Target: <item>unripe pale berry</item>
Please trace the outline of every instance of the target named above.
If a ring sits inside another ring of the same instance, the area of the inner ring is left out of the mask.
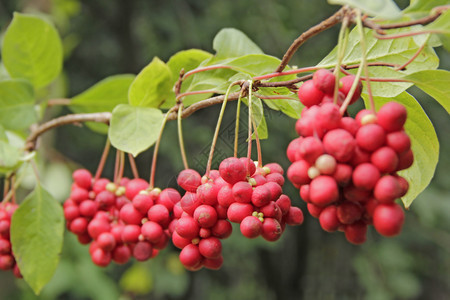
[[[332,156],[328,154],[323,154],[317,158],[315,162],[315,167],[319,170],[320,174],[327,175],[331,175],[335,172],[337,163],[335,158]]]

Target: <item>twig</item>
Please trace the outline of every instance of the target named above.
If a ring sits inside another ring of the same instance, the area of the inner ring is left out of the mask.
[[[349,12],[348,8],[344,6],[329,18],[314,26],[309,29],[303,33],[293,42],[284,55],[282,60],[280,64],[277,68],[275,72],[282,72],[289,62],[293,55],[297,50],[305,41],[321,32],[322,32],[332,27],[342,21],[343,16]]]

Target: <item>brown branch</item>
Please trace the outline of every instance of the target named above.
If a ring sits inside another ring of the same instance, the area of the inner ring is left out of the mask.
[[[437,19],[440,15],[448,9],[450,8],[450,5],[444,5],[446,6],[441,6],[437,7],[433,10],[433,14],[430,15],[416,20],[414,20],[403,22],[391,24],[378,24],[379,29],[394,29],[413,26],[416,25],[426,25],[432,22]]]
[[[63,125],[85,122],[89,121],[108,124],[111,117],[111,112],[100,112],[102,113],[78,114],[71,114],[62,116],[51,120],[38,126],[27,138],[25,144],[25,150],[29,151],[33,151],[36,146],[36,142],[39,136],[49,130]]]
[[[279,72],[283,71],[294,54],[297,50],[305,41],[321,32],[322,32],[332,27],[342,21],[344,15],[348,14],[350,12],[348,8],[344,6],[329,18],[314,26],[309,29],[303,33],[293,42],[284,55],[282,60],[280,64],[277,68],[275,72]]]
[[[54,99],[51,99],[47,101],[47,105],[48,107],[60,105],[69,105],[71,101],[71,99],[65,98],[58,98]]]

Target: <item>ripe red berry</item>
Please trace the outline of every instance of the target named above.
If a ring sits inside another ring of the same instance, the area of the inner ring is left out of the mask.
[[[393,203],[389,204],[379,204],[375,209],[373,215],[373,222],[374,226],[378,233],[384,236],[390,237],[400,234],[404,221],[404,214],[403,210],[400,205]]]
[[[246,157],[242,157],[238,159],[244,164],[244,165],[247,171],[247,175],[250,176],[251,176],[255,173],[256,169],[256,167],[254,161]]]
[[[108,232],[110,231],[111,227],[109,222],[101,218],[94,218],[89,224],[87,227],[87,230],[90,236],[94,239],[96,239],[101,233]]]
[[[334,91],[335,82],[335,78],[334,74],[330,71],[326,69],[319,69],[314,73],[313,78],[313,82],[317,89],[321,91],[326,94],[332,94]]]
[[[127,203],[129,204],[126,204],[120,209],[119,216],[121,220],[128,224],[133,224],[140,225],[142,220],[144,216],[140,211],[136,209],[132,203]]]
[[[406,169],[410,167],[413,164],[414,160],[414,156],[412,151],[411,149],[399,155],[399,160],[397,168],[397,171]]]
[[[70,197],[74,202],[79,204],[85,200],[89,199],[89,193],[86,189],[75,186],[74,190],[73,188],[70,194]]]
[[[218,218],[216,210],[212,206],[206,205],[199,205],[195,210],[193,216],[200,226],[201,227],[208,228],[212,227],[216,223]]]
[[[201,255],[207,258],[213,259],[218,257],[221,256],[222,248],[222,244],[220,240],[218,238],[214,237],[211,237],[200,240],[198,247]]]
[[[366,240],[367,226],[367,224],[361,221],[360,221],[353,224],[347,225],[344,230],[346,239],[351,243],[357,245],[363,244]]]
[[[318,157],[324,153],[324,148],[321,141],[317,138],[313,137],[308,137],[304,138],[301,144],[299,149],[298,149],[300,157],[305,160],[310,164],[314,164],[314,163]]]
[[[142,214],[145,215],[153,204],[154,202],[151,196],[147,193],[139,193],[132,199],[132,203],[135,208]]]
[[[338,162],[347,162],[352,158],[354,150],[356,146],[356,142],[352,135],[343,129],[335,129],[326,133],[323,139],[323,143],[325,151],[329,154],[335,157]]]
[[[147,189],[149,185],[148,182],[143,179],[139,178],[136,178],[131,180],[126,184],[125,188],[126,187],[125,195],[127,198],[131,200],[132,199],[141,191]]]
[[[384,130],[388,132],[392,132],[397,131],[402,129],[407,117],[407,113],[406,108],[402,105],[396,102],[388,102],[380,108],[377,114],[377,122]]]
[[[232,226],[230,222],[224,219],[219,219],[216,223],[211,229],[211,234],[220,239],[224,239],[230,236],[232,232]]]
[[[322,229],[328,232],[333,232],[337,230],[341,224],[337,216],[337,209],[335,205],[329,205],[322,210],[318,216],[320,225],[321,225]]]
[[[201,204],[197,197],[195,193],[187,192],[186,192],[184,196],[181,198],[180,203],[182,210],[192,216],[194,212],[195,209]]]
[[[190,244],[191,244],[191,239],[188,239],[181,237],[175,230],[172,235],[172,241],[175,247],[182,249],[186,246]]]
[[[291,141],[288,146],[286,151],[289,161],[293,163],[294,162],[300,159],[301,159],[299,152],[298,154],[299,148],[303,140],[303,137],[299,137]]]
[[[220,189],[221,188],[217,185],[216,185],[211,181],[203,184],[198,187],[196,193],[198,199],[201,203],[209,205],[216,205],[217,203],[217,196]]]
[[[164,233],[163,229],[160,224],[157,223],[152,221],[146,221],[141,227],[141,232],[145,239],[152,243],[157,243],[162,237]]]
[[[264,239],[268,241],[274,241],[278,240],[281,236],[282,232],[282,229],[280,223],[276,220],[272,218],[265,218],[264,220],[261,234]]]
[[[179,258],[181,262],[185,267],[189,268],[194,267],[200,264],[202,260],[202,256],[198,248],[198,246],[192,244],[188,244],[190,245],[185,246],[180,253]]]
[[[250,184],[246,181],[242,181],[234,184],[232,188],[232,193],[235,201],[243,203],[250,203],[252,198],[253,188],[251,184]]]
[[[160,204],[155,204],[148,210],[148,214],[147,215],[149,220],[155,222],[159,224],[164,228],[167,228],[170,222],[170,213],[169,211],[164,205]]]
[[[257,217],[253,216],[248,216],[244,218],[240,224],[240,230],[243,235],[248,238],[254,238],[258,237],[261,233],[263,225],[263,223]]]
[[[223,257],[221,256],[218,257],[213,259],[205,258],[202,263],[203,263],[204,267],[212,270],[216,270],[220,269],[223,264]]]
[[[84,189],[88,190],[91,188],[92,180],[92,176],[90,172],[88,170],[84,169],[78,169],[73,172],[72,177],[76,185]]]
[[[80,216],[80,212],[78,207],[74,205],[70,206],[68,206],[64,207],[64,213],[65,219],[69,222]],[[2,222],[1,220],[0,222]],[[1,233],[1,229],[0,231]],[[8,229],[9,231],[9,228]]]
[[[352,177],[353,183],[355,187],[367,190],[372,190],[375,186],[380,177],[380,172],[377,167],[370,163],[362,163],[355,168]]]
[[[282,194],[276,201],[276,203],[280,209],[282,213],[282,215],[284,215],[288,213],[291,206],[291,202],[290,198],[286,195]]]
[[[269,175],[275,173],[281,174],[282,175],[284,174],[284,170],[283,170],[282,166],[277,163],[269,163],[265,165],[264,168],[268,168],[270,171]]]
[[[358,204],[354,202],[346,201],[343,202],[337,206],[337,216],[339,220],[342,224],[352,224],[357,221],[361,219],[363,212],[363,208]]]
[[[116,201],[116,197],[115,194],[107,190],[105,190],[101,192],[95,197],[95,200],[98,204],[101,209],[105,209],[109,208],[114,205],[115,205]]]
[[[260,186],[258,186],[254,189],[251,198],[251,203],[257,207],[261,207],[267,204],[272,200],[271,197],[271,192],[265,183],[264,185]]]
[[[253,211],[253,207],[251,204],[245,203],[241,203],[235,202],[230,205],[227,212],[227,216],[230,221],[236,223],[240,223],[246,216],[250,216],[251,215]]]
[[[136,243],[139,241],[139,237],[141,233],[141,229],[140,226],[136,225],[125,225],[122,232],[122,241],[125,243]]]
[[[195,238],[198,237],[199,233],[200,227],[197,221],[193,218],[189,216],[185,216],[181,218],[180,218],[177,223],[175,229],[178,234],[182,237],[190,240]]]
[[[287,171],[287,176],[290,181],[295,185],[296,185],[300,186],[305,184],[309,184],[311,180],[309,176],[308,175],[308,169],[310,168],[310,164],[304,160],[299,160],[290,165]]]
[[[310,215],[316,218],[318,218],[323,210],[325,208],[321,207],[320,207],[311,203],[307,203],[307,208]]]
[[[283,175],[279,173],[271,173],[267,175],[266,176],[267,182],[270,182],[275,183],[280,186],[280,187],[284,185],[285,180]]]
[[[299,87],[298,92],[298,96],[301,103],[307,107],[310,107],[314,105],[319,105],[324,97],[324,93],[316,87],[313,81],[314,80],[307,80]]]
[[[233,157],[229,157],[224,160],[220,163],[219,168],[220,176],[227,182],[231,184],[234,184],[239,181],[245,181],[247,174],[247,169],[246,164],[241,161],[240,159]]]
[[[349,75],[342,77],[340,80],[340,86],[339,90],[347,96],[356,77],[353,75]],[[356,89],[351,99],[350,104],[352,104],[358,100],[361,94],[362,90],[362,85],[361,81],[359,81]]]
[[[350,117],[342,117],[340,121],[340,125],[339,127],[347,131],[353,136],[355,136],[360,126],[356,120]]]
[[[260,207],[259,212],[263,214],[265,216],[263,217],[268,217],[272,218],[277,219],[277,221],[281,222],[283,214],[280,208],[274,201],[270,201],[268,204],[262,207]],[[290,208],[289,206],[288,213]]]
[[[181,200],[181,196],[179,192],[176,190],[172,188],[167,188],[163,190],[162,190],[158,197],[155,203],[162,204],[165,206],[171,211],[176,203],[177,203]]]
[[[336,166],[336,169],[333,175],[333,177],[336,181],[339,186],[343,187],[347,186],[350,182],[352,177],[352,167],[346,164],[342,164],[338,163]]]
[[[322,104],[317,115],[319,126],[325,130],[329,130],[334,129],[340,127],[341,122],[341,115],[339,111],[339,106],[335,104],[331,103],[324,103],[326,104]]]
[[[91,257],[91,258],[94,264],[101,267],[106,267],[111,261],[111,253],[103,250],[104,249],[98,248],[97,248],[92,252]]]
[[[387,175],[380,178],[376,185],[374,189],[374,195],[377,200],[381,203],[392,203],[395,199],[399,198],[403,190],[398,181],[397,178],[391,175]]]
[[[92,189],[95,193],[96,194],[100,193],[100,192],[105,190],[108,183],[110,183],[110,180],[106,178],[100,178],[94,182],[92,188]]]
[[[79,217],[70,222],[70,231],[78,235],[85,233],[87,229],[88,225],[88,221],[86,218],[82,217]]]
[[[92,200],[86,200],[82,202],[81,202],[79,206],[79,212],[82,216],[87,217],[92,217],[97,213],[99,206],[99,204],[98,203]]]
[[[356,141],[359,147],[364,150],[372,152],[376,150],[385,144],[386,136],[384,129],[380,126],[376,124],[366,124],[368,125],[361,126],[356,135]]]
[[[116,246],[116,242],[115,238],[113,234],[109,232],[104,232],[97,237],[96,240],[98,247],[99,247],[105,251],[108,252],[112,251],[115,247]]]
[[[336,181],[332,177],[325,175],[321,175],[312,180],[310,187],[310,199],[313,204],[320,206],[325,206],[337,201],[339,194],[338,187]]]
[[[10,241],[6,239],[0,238],[0,254],[9,254],[11,251],[11,245]]]
[[[140,241],[136,243],[136,244],[133,248],[133,257],[134,257],[139,261],[145,261],[152,257],[153,251],[153,246],[148,242],[144,241]]]
[[[398,164],[399,159],[396,153],[392,148],[384,146],[378,149],[374,152],[373,152],[371,156],[371,160],[372,164],[376,166],[381,173],[390,173],[396,171]]]
[[[291,206],[288,213],[286,217],[286,223],[291,226],[300,225],[302,224],[304,220],[304,216],[302,211],[301,209],[297,207]]]
[[[123,264],[129,261],[129,260],[131,256],[131,251],[127,245],[119,245],[121,246],[117,246],[112,253],[112,257],[113,261],[119,264]]]

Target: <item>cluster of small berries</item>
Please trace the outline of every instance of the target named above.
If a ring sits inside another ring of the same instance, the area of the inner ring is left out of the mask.
[[[94,180],[88,170],[78,169],[73,174],[74,181],[69,199],[64,202],[64,213],[68,229],[77,236],[81,244],[90,244],[89,250],[93,262],[99,266],[106,266],[112,261],[123,265],[132,257],[139,261],[144,261],[156,256],[160,250],[166,247],[170,239],[168,227],[172,219],[172,213],[175,203],[179,202],[181,198],[180,194],[174,189],[169,188],[162,190],[156,188],[148,190],[149,185],[145,180],[138,178],[134,179],[122,178],[118,185],[105,178]]]
[[[282,187],[284,183],[283,170],[281,166],[275,163],[268,164],[263,167],[256,167],[252,159],[231,157],[222,161],[218,170],[212,170],[208,176],[201,177],[199,173],[191,169],[184,170],[178,175],[177,182],[186,192],[179,203],[174,206],[174,220],[170,227],[172,234],[172,240],[175,246],[181,249],[180,260],[185,267],[190,270],[198,270],[204,267],[211,269],[219,269],[223,263],[221,239],[229,237],[232,232],[231,222],[240,224],[240,231],[246,238],[255,238],[261,235],[266,241],[275,241],[279,239],[284,230],[286,225],[300,225],[303,221],[303,212],[297,207],[291,206],[291,199],[286,195],[282,194]]]
[[[407,193],[409,186],[407,181],[396,172],[409,168],[413,162],[410,139],[403,128],[407,115],[405,107],[395,102],[386,103],[376,114],[369,110],[361,110],[355,117],[341,116],[340,107],[354,81],[354,76],[350,75],[341,78],[337,104],[332,101],[336,77],[329,71],[322,69],[315,73],[312,80],[307,81],[299,88],[298,95],[300,100],[305,106],[296,125],[296,130],[300,137],[293,140],[287,148],[287,156],[292,163],[287,172],[288,179],[300,190],[300,197],[307,202],[307,208],[311,215],[319,219],[321,227],[328,232],[343,231],[348,241],[355,244],[363,244],[366,240],[367,225],[373,224],[378,233],[384,236],[393,236],[400,233],[404,220],[404,210],[394,201]],[[359,84],[350,102],[354,102],[359,98],[362,86]]]
[[[18,205],[13,203],[8,202],[6,203],[1,203],[0,206],[0,270],[12,270],[14,275],[18,278],[22,278],[18,265],[16,263],[14,255],[12,252],[12,248],[10,240],[10,232],[11,218]]]

